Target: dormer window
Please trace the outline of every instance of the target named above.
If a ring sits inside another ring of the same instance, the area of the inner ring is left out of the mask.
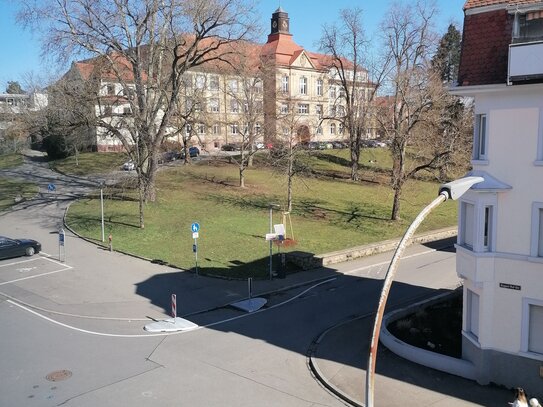
[[[513,27],[513,43],[538,41],[543,40],[543,10],[538,10],[536,11],[530,11],[522,14],[520,13],[515,14],[515,17]]]

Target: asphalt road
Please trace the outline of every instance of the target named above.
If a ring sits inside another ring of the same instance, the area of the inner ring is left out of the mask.
[[[313,340],[326,329],[339,322],[375,311],[382,277],[386,270],[388,255],[381,255],[327,269],[290,276],[284,280],[255,283],[255,292],[273,292],[266,295],[269,304],[261,312],[246,314],[223,305],[245,297],[245,283],[203,278],[116,253],[110,253],[68,234],[66,238],[66,261],[58,261],[58,229],[65,206],[73,198],[85,194],[94,184],[81,179],[60,176],[49,171],[43,163],[37,161],[7,175],[39,180],[41,193],[35,201],[24,203],[0,217],[0,233],[10,236],[35,238],[42,242],[44,253],[38,256],[0,261],[0,325],[3,329],[0,350],[0,406],[7,406],[190,406],[340,406],[345,404],[333,396],[312,376],[307,365],[307,352]],[[459,283],[454,270],[454,254],[449,251],[436,251],[423,246],[414,246],[403,261],[389,301],[391,307],[436,293],[437,288],[454,288]],[[167,316],[170,292],[177,292],[179,313],[199,325],[197,330],[169,335],[152,335],[143,330],[144,324]],[[44,188],[52,181],[57,185],[56,194],[48,194]]]

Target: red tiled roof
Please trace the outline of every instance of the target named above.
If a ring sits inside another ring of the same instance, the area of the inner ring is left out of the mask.
[[[465,15],[462,43],[462,50],[458,78],[458,82],[460,86],[506,83],[507,79],[508,49],[512,36],[512,16],[504,9],[469,15]]]
[[[463,9],[465,10],[474,8],[504,4],[505,6],[512,5],[512,6],[516,5],[520,5],[538,3],[542,0],[467,0],[465,4]]]

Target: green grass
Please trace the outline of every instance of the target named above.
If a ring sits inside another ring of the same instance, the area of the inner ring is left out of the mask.
[[[79,176],[93,174],[104,174],[115,170],[119,170],[122,164],[127,160],[127,155],[120,153],[82,153],[78,155],[77,160],[74,155],[67,158],[53,161],[50,164],[53,169],[64,174],[76,175]]]
[[[182,268],[190,269],[195,266],[190,226],[195,220],[201,224],[198,255],[201,272],[233,277],[266,277],[269,246],[264,237],[269,228],[268,203],[275,202],[285,205],[286,181],[285,176],[266,168],[246,170],[246,189],[237,188],[238,175],[236,166],[215,162],[208,164],[176,167],[159,172],[157,177],[158,199],[145,207],[145,229],[138,229],[138,205],[135,200],[127,201],[108,198],[113,191],[106,191],[105,214],[107,233],[112,233],[114,248],[138,254],[153,259],[159,259]],[[287,234],[299,243],[293,250],[300,250],[319,254],[401,236],[410,222],[428,202],[436,196],[437,185],[429,182],[409,181],[404,188],[401,213],[403,220],[396,222],[389,221],[393,194],[388,186],[370,182],[354,183],[347,180],[334,180],[320,177],[298,178],[294,186],[294,207],[291,215],[292,231],[287,223]],[[98,199],[86,199],[72,205],[68,214],[68,223],[85,236],[95,239],[100,237],[100,208]],[[421,227],[421,231],[451,226],[456,223],[456,204],[446,203],[434,211]],[[273,223],[281,223],[281,216],[276,211]],[[342,171],[349,170],[342,166]]]
[[[15,153],[12,153],[8,154],[0,155],[0,169],[11,168],[16,167],[22,164],[23,162],[23,158],[21,154]]]
[[[26,182],[18,181],[13,181],[2,178],[0,178],[0,212],[8,209],[16,203],[16,197],[17,201],[31,198],[33,196],[38,192],[38,188],[35,184]]]

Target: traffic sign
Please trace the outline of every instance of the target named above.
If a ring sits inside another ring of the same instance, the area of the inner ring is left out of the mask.
[[[64,246],[65,238],[65,233],[63,229],[61,228],[59,231],[59,244],[60,246]]]
[[[197,239],[199,237],[199,233],[197,232],[193,232],[192,235],[193,239]]]
[[[199,231],[200,227],[200,225],[198,223],[194,222],[193,224],[192,222],[191,229],[193,233],[197,233]]]

